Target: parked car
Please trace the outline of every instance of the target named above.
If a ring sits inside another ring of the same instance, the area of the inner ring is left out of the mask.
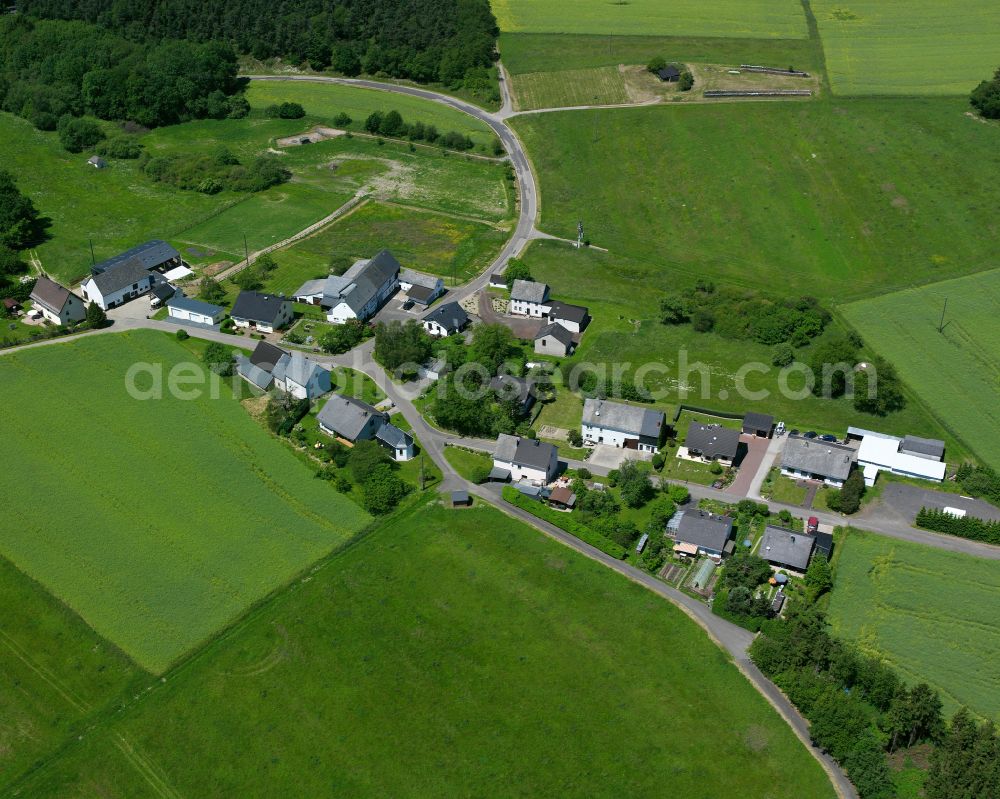
[[[807,532],[811,534],[815,534],[818,530],[819,521],[817,517],[813,516],[808,518],[807,525]]]
[[[804,434],[803,435],[804,438],[809,439],[814,439],[818,437],[818,434],[814,431],[809,431]]]
[[[820,437],[822,441],[834,443],[838,442],[838,438],[836,436],[829,434],[825,434]]]
[[[789,431],[789,435],[799,435],[800,433],[801,432],[797,429],[793,429]]]
[[[783,421],[779,421],[776,426],[775,432],[776,436],[782,436],[785,432],[785,424]]]

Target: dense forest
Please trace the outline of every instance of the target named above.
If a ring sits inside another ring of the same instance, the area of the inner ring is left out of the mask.
[[[207,3],[202,0],[18,0],[21,12],[41,18],[82,20],[100,25],[133,41],[149,42],[171,39],[228,42],[238,50],[261,59],[277,56],[318,69],[331,68],[347,75],[383,73],[393,77],[455,85],[481,79],[481,73],[491,65],[498,29],[487,0],[223,0]]]
[[[109,120],[128,120],[150,127],[207,117],[245,116],[250,107],[238,90],[236,54],[229,44],[210,42],[165,41],[146,47],[100,27],[80,22],[34,21],[18,14],[0,17],[0,109],[25,117],[42,130],[59,129],[69,149],[79,150],[76,145],[89,146],[98,135],[79,122],[67,126],[67,119],[88,115]]]

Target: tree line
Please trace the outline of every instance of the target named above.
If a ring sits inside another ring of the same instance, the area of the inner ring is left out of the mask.
[[[146,127],[161,126],[198,118],[244,116],[250,111],[248,103],[238,89],[236,54],[230,45],[218,42],[199,43],[166,40],[150,45],[138,44],[97,26],[79,22],[35,20],[20,14],[0,17],[0,108],[30,121],[41,130],[56,130],[62,120],[88,115],[106,120],[129,120]]]
[[[15,289],[25,284],[20,284],[20,276],[27,272],[27,266],[20,252],[42,242],[48,221],[40,215],[32,200],[20,191],[13,175],[8,171],[0,170],[0,297],[14,296],[20,302],[27,300],[27,293],[20,291],[24,296],[15,296]]]
[[[991,80],[982,81],[972,92],[970,96],[971,105],[984,117],[990,119],[1000,119],[1000,68],[998,68]]]
[[[388,112],[374,111],[366,118],[364,126],[367,133],[394,138],[407,138],[411,141],[424,141],[430,144],[437,144],[446,148],[462,151],[471,150],[475,145],[471,138],[457,131],[451,131],[441,134],[434,125],[426,125],[421,122],[407,123],[396,109]],[[495,152],[499,149],[498,155],[504,151],[502,146],[497,139],[494,144]]]
[[[907,686],[887,664],[830,635],[824,614],[813,605],[791,608],[785,620],[766,621],[750,649],[751,660],[784,691],[809,722],[813,743],[830,754],[845,770],[863,799],[891,799],[896,793],[886,754],[924,742],[934,747],[924,789],[926,799],[951,799],[996,796],[1000,790],[1000,742],[990,721],[979,726],[964,709],[955,714],[950,725],[945,725],[939,693],[924,683]]]
[[[959,517],[940,509],[922,507],[916,517],[915,522],[918,527],[973,540],[980,541],[1000,546],[1000,522],[983,520],[979,518],[969,516]]]
[[[346,75],[381,74],[423,82],[472,83],[482,80],[482,72],[491,66],[499,30],[487,0],[225,0],[209,3],[198,0],[19,0],[21,13],[51,19],[75,19],[97,24],[136,42],[160,42],[172,39],[186,39],[196,42],[224,42],[261,60],[276,56],[320,70],[331,68]]]

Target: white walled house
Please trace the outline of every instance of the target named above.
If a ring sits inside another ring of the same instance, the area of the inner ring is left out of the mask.
[[[850,438],[862,438],[857,454],[857,464],[863,471],[866,487],[874,486],[879,470],[903,476],[940,482],[945,478],[947,466],[943,461],[945,446],[943,441],[912,436],[898,437],[852,427],[847,431]]]
[[[43,317],[51,323],[64,326],[84,320],[86,313],[86,309],[81,299],[64,287],[47,277],[43,276],[38,278],[30,296],[34,309],[40,311]]]
[[[515,280],[512,285],[508,312],[513,315],[518,315],[539,318],[547,316],[550,308],[548,300],[549,296],[549,288],[547,284],[532,281],[520,280]]]
[[[284,328],[294,319],[292,302],[283,296],[250,291],[241,291],[230,314],[236,326],[267,333]]]
[[[648,452],[654,452],[658,450],[662,436],[665,431],[665,414],[661,411],[605,400],[591,398],[585,400],[582,418],[582,436],[585,442],[596,444],[602,444]]]
[[[534,353],[563,357],[570,355],[574,348],[573,334],[561,324],[551,323],[541,328],[534,338]]]
[[[401,462],[411,460],[415,455],[414,438],[409,434],[390,423],[384,423],[375,434],[376,441],[389,450],[394,460]]]
[[[323,279],[307,281],[294,294],[295,299],[300,302],[319,305],[327,310],[327,322],[341,324],[353,319],[365,321],[374,316],[381,307],[399,288],[400,265],[388,250],[383,250],[374,257],[357,261],[341,276],[331,275]]]
[[[552,481],[556,475],[558,468],[558,449],[553,445],[533,439],[527,439],[511,435],[499,434],[494,453],[494,467],[490,477],[496,479],[517,481],[526,481],[536,485],[544,485]]]
[[[441,277],[427,275],[405,268],[399,275],[399,289],[406,294],[408,298],[421,305],[428,306],[444,293],[444,283]]]
[[[825,442],[819,439],[808,439],[801,436],[788,435],[782,455],[781,474],[792,478],[823,482],[827,485],[838,488],[842,487],[853,466],[855,453],[851,447],[830,442]]]
[[[181,296],[176,295],[167,301],[166,305],[169,317],[181,323],[193,324],[197,326],[210,327],[220,324],[226,313],[224,307]]]
[[[317,415],[319,429],[326,434],[340,439],[352,445],[363,440],[373,440],[388,449],[394,460],[403,461],[412,459],[415,454],[414,441],[411,435],[390,424],[389,415],[360,400],[334,393]]]
[[[586,327],[590,320],[589,311],[587,307],[574,305],[557,301],[553,301],[549,304],[548,319],[550,323],[558,324],[573,333],[580,333]]]
[[[450,302],[441,305],[423,317],[422,324],[427,333],[436,337],[444,337],[459,332],[465,328],[469,321],[469,317],[463,308],[455,302]]]
[[[81,291],[86,301],[95,303],[105,311],[121,305],[146,293],[150,290],[153,280],[152,275],[137,258],[114,265],[101,273],[94,274],[82,284]]]
[[[315,399],[332,390],[330,372],[315,362],[307,358],[300,351],[294,350],[289,353],[284,353],[275,365],[272,371],[275,387],[299,399]]]

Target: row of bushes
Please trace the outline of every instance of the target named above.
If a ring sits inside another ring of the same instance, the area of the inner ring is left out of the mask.
[[[471,150],[474,146],[472,139],[456,131],[441,134],[434,125],[426,125],[421,122],[407,123],[398,111],[392,110],[386,113],[376,111],[371,113],[365,121],[365,130],[369,133],[394,138],[407,138],[412,141],[425,141],[431,144],[437,144],[445,148],[463,151]]]
[[[974,517],[958,517],[938,509],[929,509],[923,506],[916,516],[916,523],[918,527],[973,540],[1000,545],[1000,522],[988,521]]]
[[[292,174],[272,156],[261,156],[244,166],[226,147],[221,147],[213,154],[183,156],[178,155],[144,158],[141,164],[142,171],[155,181],[169,184],[183,190],[192,190],[211,195],[226,190],[238,192],[258,192],[287,181]]]
[[[511,486],[504,486],[502,493],[505,501],[528,512],[537,517],[546,521],[580,539],[607,554],[618,559],[624,559],[626,555],[625,549],[597,532],[573,519],[570,514],[553,510],[539,502],[528,498],[515,488]]]

